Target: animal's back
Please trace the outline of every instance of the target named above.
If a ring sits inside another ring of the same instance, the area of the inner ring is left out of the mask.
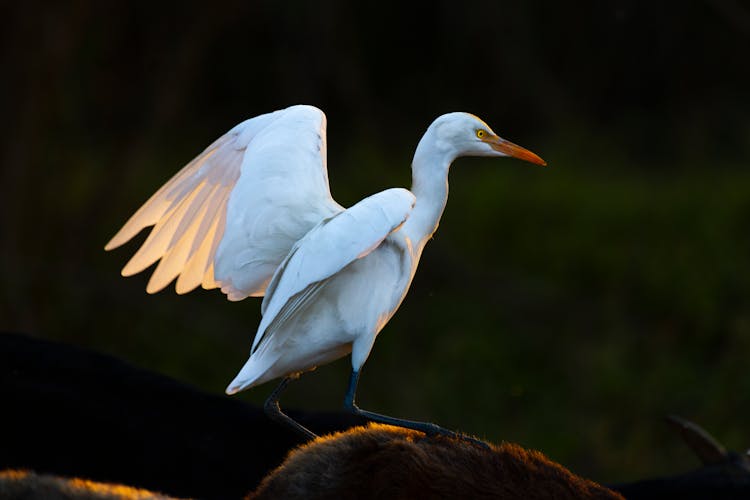
[[[267,477],[249,498],[258,500],[275,498],[296,499],[351,498],[370,499],[380,498],[399,499],[432,498],[555,499],[623,499],[620,495],[593,482],[575,475],[538,452],[524,449],[517,445],[508,443],[497,446],[489,444],[487,448],[464,440],[444,437],[428,437],[417,431],[375,424],[318,439],[291,452],[284,463]]]

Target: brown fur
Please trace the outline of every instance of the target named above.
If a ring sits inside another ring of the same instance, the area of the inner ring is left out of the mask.
[[[20,470],[5,470],[0,472],[0,498],[4,499],[25,500],[168,500],[172,498],[151,491],[115,484],[102,483],[76,478],[65,478]]]
[[[467,441],[443,437],[427,437],[419,432],[383,425],[371,424],[367,427],[358,427],[345,432],[319,438],[290,452],[283,464],[267,476],[248,499],[313,499],[368,498],[409,499],[432,498],[559,499],[623,499],[620,495],[593,482],[577,476],[537,451],[526,450],[515,444],[488,445],[489,449]]]

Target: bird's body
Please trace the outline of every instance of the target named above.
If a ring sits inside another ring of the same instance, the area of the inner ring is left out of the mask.
[[[354,392],[361,367],[366,360],[378,333],[393,315],[408,291],[424,246],[436,229],[448,198],[448,170],[458,156],[512,156],[543,165],[540,157],[496,136],[486,124],[469,113],[449,113],[436,119],[419,142],[412,164],[413,178],[412,191],[396,187],[373,195],[345,210],[330,196],[326,163],[325,115],[312,106],[295,106],[244,121],[219,139],[163,186],[128,222],[105,248],[110,249],[125,243],[144,227],[156,225],[143,246],[123,269],[123,276],[139,272],[161,258],[146,290],[159,291],[177,277],[177,293],[185,293],[202,284],[204,288],[220,287],[230,300],[240,300],[250,296],[263,296],[262,314],[249,359],[226,390],[231,394],[275,378],[298,374],[352,353],[352,378],[346,404],[355,409]]]
[[[389,237],[375,250],[366,256],[353,262],[329,279],[316,290],[314,299],[298,309],[292,317],[265,342],[261,341],[228,391],[232,393],[238,390],[293,373],[306,371],[340,358],[354,351],[354,356],[360,359],[352,364],[360,367],[368,355],[375,337],[395,312],[407,291],[412,276],[404,274],[401,270],[411,268],[413,260],[406,250],[404,239]],[[391,286],[371,286],[375,278],[381,283],[387,283]]]

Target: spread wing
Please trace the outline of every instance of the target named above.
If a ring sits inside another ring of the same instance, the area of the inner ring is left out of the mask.
[[[323,221],[297,242],[279,267],[268,287],[262,306],[263,317],[252,346],[253,353],[261,346],[274,342],[274,336],[285,322],[313,298],[323,283],[352,262],[367,255],[380,245],[384,239],[401,225],[408,217],[415,203],[414,195],[406,189],[393,188],[368,197],[351,207]],[[238,392],[257,378],[256,367],[252,356],[228,388],[228,393]]]
[[[296,242],[321,220],[344,210],[331,197],[328,184],[326,161],[325,114],[311,106],[294,106],[242,122],[216,141],[172,178],[139,209],[104,248],[110,250],[125,243],[146,227],[154,226],[145,242],[122,270],[124,276],[134,275],[160,260],[147,286],[148,293],[157,293],[177,277],[176,293],[186,293],[201,285],[207,289],[220,287],[230,300],[239,300],[252,295],[262,295],[275,270]]]

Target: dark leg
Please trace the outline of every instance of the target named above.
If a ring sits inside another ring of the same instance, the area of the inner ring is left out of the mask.
[[[278,400],[281,394],[286,388],[288,384],[294,377],[285,377],[282,381],[265,401],[264,406],[264,410],[267,416],[276,422],[290,427],[296,432],[306,439],[311,440],[317,438],[318,436],[282,412]]]
[[[419,431],[424,432],[427,436],[440,435],[467,440],[473,442],[487,448],[487,444],[479,440],[449,430],[432,423],[415,421],[392,417],[360,409],[355,402],[355,395],[358,383],[359,376],[359,372],[353,370],[350,377],[349,386],[345,397],[344,406],[348,411],[372,421]]]

